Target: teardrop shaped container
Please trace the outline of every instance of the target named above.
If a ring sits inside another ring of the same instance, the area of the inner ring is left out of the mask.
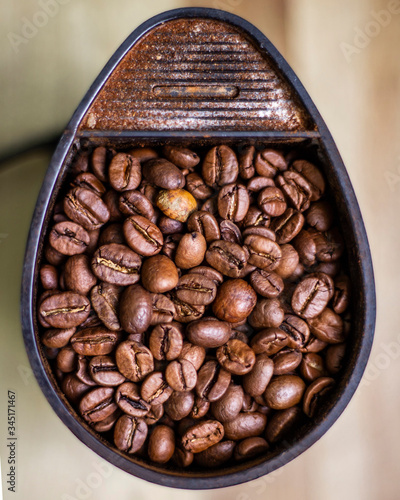
[[[22,322],[25,345],[33,370],[43,392],[58,416],[79,439],[109,462],[134,475],[155,483],[173,487],[196,489],[224,487],[251,480],[279,468],[300,454],[320,438],[337,419],[348,403],[361,379],[372,345],[375,320],[375,293],[373,271],[368,242],[357,200],[344,165],[328,129],[306,91],[284,59],[263,34],[243,19],[223,11],[201,8],[190,8],[170,11],[152,18],[136,29],[113,55],[80,104],[63,134],[52,159],[41,189],[31,224],[24,263],[22,286]],[[82,151],[90,151],[99,145],[117,149],[170,144],[212,147],[221,143],[230,145],[253,144],[257,147],[277,147],[284,151],[295,150],[321,167],[329,186],[345,240],[347,261],[353,293],[352,321],[346,365],[329,401],[322,405],[314,418],[299,426],[289,440],[273,446],[261,456],[245,462],[219,469],[187,471],[170,465],[162,466],[119,451],[84,422],[62,393],[39,341],[39,327],[36,315],[38,295],[38,273],[43,256],[44,241],[56,199],[74,159]]]

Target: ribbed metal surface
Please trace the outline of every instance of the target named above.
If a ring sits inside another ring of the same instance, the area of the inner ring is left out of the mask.
[[[141,38],[127,54],[108,80],[94,102],[82,123],[80,130],[169,130],[173,131],[204,130],[255,130],[295,131],[314,130],[313,125],[309,123],[308,115],[293,95],[293,91],[276,70],[265,54],[261,53],[246,35],[231,25],[213,19],[175,19],[158,26]]]

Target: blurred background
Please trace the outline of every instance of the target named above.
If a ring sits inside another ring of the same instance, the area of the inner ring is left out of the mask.
[[[400,224],[400,0],[218,0],[202,1],[154,0],[150,2],[135,0],[18,0],[2,0],[0,21],[0,289],[0,308],[2,348],[0,355],[1,462],[4,498],[55,500],[94,498],[144,499],[154,495],[167,499],[220,500],[228,497],[232,500],[284,499],[331,500],[335,499],[396,500],[400,497],[400,428],[398,424],[400,409],[400,331],[398,327]],[[347,168],[359,202],[370,241],[375,270],[378,305],[376,336],[370,361],[359,389],[340,419],[318,443],[294,461],[269,476],[230,489],[196,492],[171,490],[139,480],[108,464],[77,440],[58,418],[42,394],[30,369],[22,340],[19,313],[20,279],[25,243],[36,198],[51,155],[53,141],[58,137],[90,85],[121,42],[143,21],[165,10],[189,6],[199,6],[223,9],[243,17],[260,29],[286,58],[310,94],[332,133]],[[16,392],[18,415],[17,494],[6,491],[6,397],[8,388]]]

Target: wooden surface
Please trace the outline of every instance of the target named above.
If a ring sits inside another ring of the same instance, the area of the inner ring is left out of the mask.
[[[36,153],[0,167],[0,306],[2,349],[0,359],[2,437],[1,458],[3,485],[7,458],[4,436],[7,389],[15,389],[18,399],[18,493],[3,497],[40,500],[91,498],[99,500],[117,497],[121,500],[149,498],[215,500],[301,499],[308,500],[398,500],[400,496],[400,429],[398,423],[400,408],[400,331],[398,327],[400,224],[400,61],[398,49],[400,40],[400,13],[387,14],[389,8],[400,10],[398,1],[344,0],[317,2],[310,0],[267,0],[158,1],[119,0],[108,2],[104,0],[64,1],[56,14],[27,41],[14,48],[8,35],[20,33],[25,20],[39,20],[40,3],[22,1],[2,3],[0,50],[1,71],[0,76],[0,154],[62,129],[94,78],[117,47],[136,26],[152,15],[171,8],[186,6],[208,6],[229,10],[244,17],[262,30],[285,56],[307,89],[327,123],[342,155],[357,195],[370,241],[375,270],[378,305],[376,336],[373,351],[361,386],[340,419],[322,439],[303,455],[273,474],[247,484],[222,490],[186,493],[148,484],[108,465],[76,439],[60,421],[47,403],[30,371],[22,340],[19,319],[19,285],[25,240],[34,204],[48,160],[45,154]]]

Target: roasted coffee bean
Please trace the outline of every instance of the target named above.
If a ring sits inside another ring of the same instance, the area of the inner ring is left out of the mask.
[[[202,177],[207,185],[214,188],[232,183],[236,181],[239,171],[238,161],[234,152],[232,149],[225,145],[213,147],[205,156],[202,167]]]
[[[273,179],[271,178],[266,177],[262,176],[255,176],[249,180],[247,184],[247,188],[252,199],[256,197],[256,193],[260,192],[263,189],[267,187],[274,187],[275,183]]]
[[[230,440],[225,440],[217,443],[211,446],[205,450],[201,452],[194,455],[194,459],[196,463],[202,467],[210,469],[220,466],[227,462],[231,459],[235,446],[235,442]]]
[[[320,314],[327,305],[332,295],[332,281],[330,277],[323,273],[317,273],[315,276],[307,277],[302,280],[297,286],[293,294],[291,304],[295,313],[302,317],[309,319],[314,318]]]
[[[112,243],[121,244],[125,244],[125,240],[123,235],[122,224],[118,223],[113,223],[108,225],[104,228],[102,228],[101,233],[99,237],[98,243],[98,247]]]
[[[168,384],[163,373],[158,371],[154,371],[147,376],[142,383],[140,392],[143,399],[152,405],[156,405],[165,403],[172,394],[173,390]]]
[[[71,170],[72,175],[78,175],[85,172],[88,172],[89,168],[89,152],[87,151],[81,150],[79,152],[74,160],[72,165]]]
[[[169,363],[166,369],[165,374],[166,379],[170,387],[176,391],[188,391],[192,390],[196,386],[197,380],[197,373],[195,368],[190,361],[183,359],[179,359]]]
[[[256,154],[256,150],[253,145],[249,145],[244,147],[240,149],[238,156],[239,170],[239,174],[242,179],[249,179],[253,177],[255,173],[254,161]]]
[[[183,188],[185,184],[185,178],[179,168],[167,160],[159,158],[147,160],[142,166],[142,172],[145,179],[152,184],[160,188],[169,190],[174,189]]]
[[[182,269],[187,269],[198,266],[202,263],[207,247],[206,241],[204,237],[201,233],[195,231],[190,233],[186,233],[179,242],[175,256],[175,264]]]
[[[151,256],[160,252],[164,242],[162,234],[158,227],[149,220],[141,216],[135,215],[127,218],[123,225],[124,236],[130,248],[139,254],[145,256]]]
[[[227,323],[212,318],[208,320],[199,320],[190,322],[186,329],[186,336],[189,341],[194,344],[206,348],[215,348],[223,345],[229,340],[231,333],[231,326]]]
[[[259,436],[265,429],[267,419],[264,414],[257,412],[250,412],[248,413],[239,413],[236,418],[224,423],[225,437],[230,440],[237,441],[251,437]]]
[[[295,427],[301,419],[301,409],[297,406],[293,406],[293,407],[275,412],[272,417],[267,424],[265,435],[269,443],[275,443],[285,438]]]
[[[323,360],[321,356],[315,353],[306,353],[303,357],[299,370],[301,375],[307,382],[311,382],[320,377],[325,375],[325,369]]]
[[[151,159],[158,158],[158,154],[157,151],[152,148],[146,147],[138,147],[140,148],[135,148],[130,150],[129,153],[132,157],[137,158],[140,162],[141,164]]]
[[[185,169],[191,169],[195,167],[200,161],[199,155],[193,151],[187,148],[174,146],[164,146],[162,151],[164,156],[171,162],[180,168]]]
[[[186,222],[188,218],[197,208],[197,203],[194,197],[187,191],[183,189],[170,189],[168,190],[161,190],[156,197],[156,202],[157,206],[163,213],[166,216],[182,223]]]
[[[177,286],[179,278],[177,269],[173,261],[164,255],[156,255],[145,260],[141,270],[141,277],[143,286],[149,291],[155,293],[162,293],[171,290]]]
[[[96,356],[90,360],[89,367],[89,372],[91,377],[98,385],[110,387],[117,386],[121,384],[125,381],[125,377],[119,372],[116,364],[112,357],[108,356]]]
[[[289,314],[285,316],[284,321],[280,324],[280,329],[287,333],[288,342],[287,343],[288,347],[295,349],[299,349],[305,347],[310,337],[310,331],[308,325],[305,321],[294,315]]]
[[[99,384],[94,380],[90,374],[89,369],[89,361],[87,357],[83,355],[78,355],[77,367],[76,374],[77,378],[89,386],[95,386]]]
[[[238,322],[247,318],[254,308],[257,301],[257,295],[251,286],[245,281],[241,279],[231,279],[224,282],[218,289],[216,297],[213,306],[213,311],[216,317],[222,320],[232,323]]]
[[[327,347],[328,343],[321,340],[314,336],[310,334],[310,337],[308,341],[305,345],[304,347],[299,349],[302,353],[312,352],[316,353],[320,352]]]
[[[276,238],[276,236],[274,232],[270,229],[266,227],[262,226],[248,226],[243,230],[242,235],[245,240],[247,236],[248,236],[252,235],[261,237],[266,238],[275,242]]]
[[[118,153],[113,158],[110,164],[108,174],[110,185],[117,191],[127,191],[136,189],[139,185],[141,181],[141,168],[139,160],[126,153]]]
[[[243,220],[248,210],[250,202],[248,193],[244,185],[232,183],[224,186],[219,190],[218,199],[218,210],[219,214],[223,219],[227,219],[236,222],[238,222]]]
[[[325,231],[329,230],[332,226],[334,222],[334,216],[333,211],[331,205],[326,201],[322,200],[312,204],[306,213],[306,221],[308,225],[318,231]]]
[[[212,281],[218,286],[222,284],[224,279],[222,274],[214,268],[206,266],[198,266],[189,270],[190,274],[199,274],[203,276]]]
[[[194,419],[199,419],[205,416],[209,410],[210,406],[210,402],[207,401],[200,397],[196,395],[195,397],[193,406],[189,416]]]
[[[245,244],[249,251],[249,258],[247,262],[264,270],[270,271],[274,270],[279,264],[282,254],[279,245],[275,242],[265,237],[253,234],[247,236],[244,241]]]
[[[345,335],[342,318],[329,308],[325,308],[320,315],[309,320],[310,332],[321,341],[331,344],[342,343],[345,339]]]
[[[108,207],[101,198],[93,190],[78,187],[71,190],[66,196],[64,200],[64,211],[69,218],[87,230],[94,230],[99,228],[107,222],[110,218],[110,213]]]
[[[173,303],[169,298],[162,294],[151,294],[152,302],[152,314],[150,324],[150,326],[154,326],[163,323],[168,323],[172,322],[175,314],[175,307]]]
[[[117,406],[114,400],[114,389],[110,387],[100,387],[92,390],[83,396],[79,405],[79,411],[83,418],[89,423],[101,421],[109,416],[117,410]]]
[[[82,396],[88,393],[92,388],[92,387],[84,383],[80,380],[77,377],[74,373],[68,373],[64,378],[61,384],[62,390],[70,402],[74,405],[78,404]]]
[[[272,378],[264,393],[265,400],[268,406],[275,410],[283,410],[294,406],[300,402],[303,396],[306,386],[303,380],[299,377],[295,375],[282,375]]]
[[[118,409],[110,415],[104,419],[98,422],[93,423],[91,426],[96,432],[103,433],[110,431],[114,426],[121,414],[121,411]]]
[[[185,449],[194,453],[198,453],[203,451],[222,440],[224,436],[224,428],[222,424],[216,420],[206,420],[189,428],[182,437],[182,445]]]
[[[222,397],[228,388],[231,380],[231,374],[225,370],[215,361],[211,360],[206,362],[201,368],[198,373],[196,388],[196,392],[198,396],[210,402],[216,401]]]
[[[320,171],[311,163],[305,160],[295,160],[291,166],[291,170],[293,170],[301,174],[308,182],[310,186],[311,190],[311,201],[315,201],[319,199],[323,194],[325,190],[325,181]]]
[[[150,405],[150,408],[144,419],[147,425],[153,425],[161,419],[161,418],[164,414],[164,408],[163,404],[158,404],[160,405]]]
[[[149,292],[139,285],[132,285],[127,287],[121,296],[120,302],[119,313],[122,329],[129,333],[142,333],[146,331],[150,324],[152,313],[152,299]]]
[[[75,332],[77,328],[73,327],[72,328],[62,329],[47,329],[44,333],[41,338],[42,342],[46,347],[53,348],[61,348],[67,345],[70,339]]]
[[[61,328],[63,329],[76,327],[83,323],[88,318],[90,311],[90,301],[84,296],[74,292],[61,292],[50,295],[41,302],[39,308],[39,317],[43,319],[48,325],[54,328]]]
[[[180,278],[177,284],[175,294],[181,300],[190,304],[197,305],[209,305],[214,301],[217,292],[217,288],[214,282],[199,274],[186,274]]]
[[[108,329],[116,331],[121,329],[118,312],[119,301],[123,288],[109,283],[101,283],[98,285],[93,287],[90,295],[93,308],[101,320]]]
[[[78,361],[78,357],[74,349],[68,345],[64,347],[59,351],[55,351],[56,355],[56,363],[57,367],[61,372],[65,373],[69,373],[75,370],[77,366]],[[52,349],[54,348],[49,348]]]
[[[330,374],[335,375],[342,369],[344,359],[346,350],[346,344],[342,343],[340,344],[330,345],[326,352],[326,367]]]
[[[58,272],[55,266],[48,264],[45,265],[40,268],[40,277],[41,283],[44,289],[49,290],[58,288]]]
[[[106,189],[103,183],[93,174],[89,172],[82,172],[74,178],[74,180],[71,184],[72,187],[78,187],[91,190],[100,197],[106,193]]]
[[[114,430],[114,443],[119,450],[132,454],[137,452],[144,444],[146,440],[148,432],[148,429],[147,425],[143,419],[124,414],[116,422]]]
[[[334,280],[334,293],[332,303],[332,307],[335,313],[340,314],[344,313],[347,308],[349,303],[350,287],[350,281],[348,277],[343,274]]]
[[[223,274],[232,278],[241,278],[244,274],[244,270],[246,266],[249,254],[246,250],[236,243],[232,243],[227,241],[220,240],[218,241],[212,242],[208,249],[205,256],[207,263]]]
[[[119,209],[121,213],[127,216],[134,215],[138,215],[147,219],[154,223],[156,222],[156,214],[153,206],[149,199],[137,190],[130,190],[122,193],[119,198]]]
[[[95,149],[92,154],[91,161],[91,167],[93,172],[100,181],[104,182],[108,182],[107,171],[107,166],[109,162],[116,153],[114,150],[101,146]]]
[[[304,177],[296,172],[292,171],[287,171],[277,177],[276,182],[277,186],[281,189],[289,203],[292,207],[301,212],[305,211],[309,208],[312,195],[312,190],[310,185]]]
[[[192,321],[196,320],[202,317],[205,311],[205,306],[197,305],[192,305],[186,302],[181,300],[172,292],[169,296],[170,300],[174,303],[175,311],[174,320],[183,323],[188,323]]]
[[[283,322],[284,318],[284,311],[280,302],[278,299],[263,299],[258,301],[255,307],[249,317],[249,322],[252,327],[257,328],[277,327]]]
[[[266,214],[262,211],[255,205],[250,205],[249,209],[245,217],[242,222],[244,228],[251,227],[263,227],[267,228],[270,226],[271,218],[270,216]],[[271,231],[271,236],[273,233]]]
[[[274,298],[280,295],[284,288],[284,284],[282,279],[279,275],[272,271],[266,271],[261,269],[257,269],[251,273],[250,278],[250,283],[256,292],[264,297],[269,298]]]
[[[172,219],[164,215],[158,219],[157,225],[163,234],[163,235],[167,235],[171,234],[180,233],[184,231],[184,224],[181,222],[177,220]]]
[[[219,225],[216,219],[213,215],[208,212],[202,211],[194,211],[190,216],[187,223],[188,230],[192,232],[195,231],[200,233],[204,236],[207,243],[217,240],[221,238]]]
[[[304,395],[303,404],[303,410],[306,415],[313,418],[315,414],[322,402],[321,399],[323,399],[326,394],[330,392],[335,384],[334,379],[329,377],[320,377],[310,384],[307,389]]]
[[[242,235],[238,226],[233,222],[229,220],[222,220],[219,226],[220,228],[220,239],[240,245],[242,244]]]
[[[140,391],[138,385],[134,383],[130,382],[123,382],[116,390],[115,397],[115,401],[121,409],[125,413],[134,417],[145,417],[148,413],[150,409],[150,405],[140,397]]]
[[[70,341],[73,348],[78,354],[89,356],[97,356],[109,354],[114,350],[117,344],[121,339],[121,333],[110,331],[103,327],[90,327],[77,332],[72,336]]]
[[[265,149],[257,154],[255,161],[255,168],[258,175],[266,177],[273,178],[279,172],[287,170],[287,164],[285,160],[283,155],[279,152],[271,149]]]
[[[162,323],[157,325],[150,334],[148,344],[151,351],[155,359],[160,360],[166,360],[170,361],[179,357],[181,353],[183,344],[183,339],[182,328],[180,324],[176,322],[170,323]]]
[[[181,352],[178,359],[182,359],[190,361],[197,371],[202,365],[205,358],[205,351],[204,347],[199,346],[186,341],[183,344]]]
[[[78,254],[84,253],[89,245],[90,239],[88,232],[80,225],[69,221],[63,221],[65,222],[60,222],[54,225],[49,235],[49,243],[53,249],[61,254],[70,256]],[[56,262],[56,258],[53,262]],[[57,263],[53,264],[57,266]]]
[[[211,197],[213,193],[213,189],[206,185],[204,181],[201,176],[196,173],[189,173],[186,178],[186,188],[196,199],[201,200],[206,200]]]
[[[278,328],[268,328],[257,333],[251,340],[250,344],[256,355],[263,353],[267,354],[269,356],[274,354],[280,350],[287,345],[289,340],[287,334]]]
[[[288,279],[295,275],[297,269],[299,264],[299,254],[291,244],[285,244],[280,246],[281,252],[281,258],[278,265],[274,270],[274,272],[284,279]]]
[[[262,190],[258,196],[257,201],[258,205],[264,213],[271,217],[278,217],[282,215],[285,211],[287,207],[285,199],[283,194],[281,190],[276,187],[267,187]]]
[[[189,467],[192,463],[194,459],[194,454],[180,447],[180,443],[175,448],[174,454],[172,458],[172,460],[176,466],[180,468],[184,468]]]
[[[217,349],[216,355],[219,362],[224,368],[226,370],[235,375],[244,375],[252,370],[255,363],[256,357],[254,352],[247,344],[237,339],[231,339],[225,344]]]
[[[72,256],[66,261],[64,269],[64,280],[65,288],[83,295],[87,295],[97,281],[96,277],[93,275],[90,263],[89,256],[80,254]]]
[[[276,236],[276,240],[278,244],[282,245],[288,243],[296,237],[299,233],[303,227],[304,223],[304,217],[302,213],[292,208],[288,208],[281,216],[274,219],[271,225],[271,229],[275,230]]]
[[[236,445],[234,455],[235,460],[239,461],[243,461],[261,455],[266,452],[270,448],[266,440],[260,437],[252,437],[245,439]]]
[[[179,242],[182,238],[182,234],[172,234],[174,235],[169,235],[165,238],[162,251],[166,256],[173,260],[175,259],[176,252]]]
[[[112,284],[124,286],[133,284],[138,282],[140,278],[141,259],[138,255],[125,245],[115,243],[111,243],[100,247],[94,254],[91,262],[93,273],[101,280]]]
[[[108,209],[110,214],[109,221],[112,222],[118,222],[123,219],[123,215],[119,209],[119,205],[120,193],[113,190],[108,190],[103,197],[103,200],[106,205]]]
[[[244,395],[242,387],[239,385],[234,384],[230,384],[224,395],[218,400],[212,403],[210,407],[212,415],[221,422],[226,422],[235,418],[240,412],[242,408]]]
[[[168,399],[164,405],[165,409],[165,413],[173,420],[176,421],[181,420],[189,415],[192,410],[194,403],[194,395],[192,391],[187,391],[183,392],[174,390],[174,391]]]
[[[273,362],[266,353],[261,353],[256,356],[256,360],[254,365],[250,372],[246,374],[243,378],[243,387],[247,394],[254,397],[262,395],[271,379],[274,369],[274,364]]]
[[[302,354],[298,351],[288,348],[284,348],[271,357],[274,364],[274,368],[273,375],[283,375],[291,373],[299,366],[302,360]]]
[[[127,340],[118,345],[115,353],[117,366],[120,372],[128,379],[134,382],[139,382],[145,378],[150,373],[154,371],[154,360],[151,351],[141,343],[133,340]]]

